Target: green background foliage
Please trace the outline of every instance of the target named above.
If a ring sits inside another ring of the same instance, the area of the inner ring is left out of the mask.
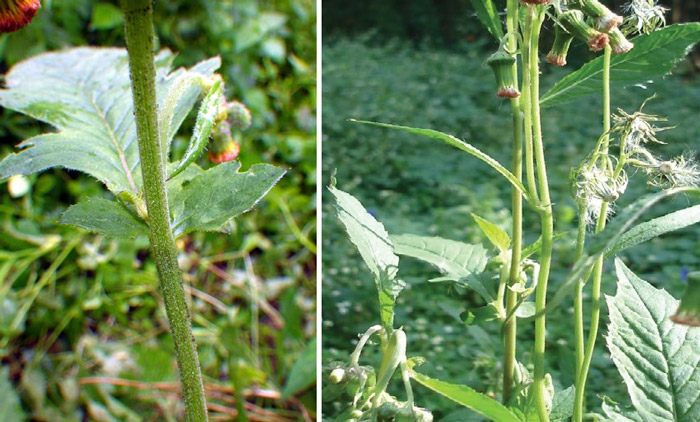
[[[315,410],[314,374],[306,370],[315,345],[315,220],[316,6],[312,0],[239,1],[155,1],[155,21],[158,49],[168,48],[177,53],[174,66],[188,66],[220,54],[227,97],[245,102],[253,116],[253,125],[240,138],[242,172],[260,161],[288,169],[284,179],[251,211],[231,222],[228,234],[198,233],[182,236],[178,241],[180,264],[191,292],[194,327],[206,384],[217,388],[207,398],[218,406],[211,414],[219,420],[235,420],[236,400],[245,396],[248,412],[263,414],[271,420],[298,420]],[[152,260],[148,256],[148,240],[142,235],[130,240],[112,240],[68,226],[59,226],[56,221],[69,206],[87,198],[111,197],[92,177],[57,169],[29,177],[30,193],[17,199],[9,196],[6,182],[0,183],[0,280],[0,390],[9,382],[13,389],[0,404],[2,420],[101,421],[182,421],[183,409],[178,400],[174,359]],[[122,18],[117,2],[96,2],[85,0],[45,1],[31,25],[16,33],[0,35],[0,70],[4,74],[13,64],[41,52],[83,45],[123,46]],[[7,155],[18,142],[52,128],[4,109],[0,114],[1,156]],[[171,157],[178,160],[185,152],[195,121],[191,114],[174,140]],[[203,167],[212,166],[202,157],[198,162]]]
[[[476,213],[509,232],[510,185],[485,164],[438,141],[414,135],[347,122],[349,118],[436,129],[467,141],[508,166],[511,137],[509,104],[495,97],[493,76],[483,61],[495,47],[466,4],[459,12],[456,43],[446,43],[430,35],[450,27],[430,24],[417,36],[366,24],[378,15],[407,25],[410,20],[383,13],[354,14],[352,18],[340,17],[338,2],[324,3],[324,28],[340,27],[323,35],[323,184],[328,184],[327,176],[337,169],[338,187],[356,196],[392,235],[408,233],[452,239],[470,243],[488,243],[471,216]],[[408,356],[424,356],[427,360],[419,372],[448,382],[466,384],[489,395],[500,394],[502,347],[497,324],[464,325],[459,314],[486,304],[476,292],[427,281],[437,273],[430,266],[402,258],[398,277],[408,283],[396,301],[396,326],[403,326],[408,338]],[[379,320],[375,291],[371,276],[336,219],[330,194],[323,192],[323,363],[346,359],[360,333]],[[584,158],[601,133],[600,98],[587,97],[545,109],[543,125],[557,229],[566,233],[556,241],[551,286],[553,292],[562,284],[573,263],[576,206],[570,196],[569,169]],[[611,104],[631,112],[655,92],[658,96],[644,111],[669,117],[668,125],[677,127],[663,133],[665,157],[698,149],[700,130],[696,122],[700,83],[689,60],[674,68],[674,75],[616,92]],[[693,227],[627,250],[621,256],[634,273],[680,298],[687,272],[700,266],[699,228]],[[547,367],[559,392],[573,384],[573,309],[566,301],[548,316]],[[600,413],[601,395],[624,401],[628,394],[601,338],[593,358],[587,399],[591,410]],[[418,386],[416,403],[433,411],[437,421],[482,421],[474,414]],[[585,61],[579,58],[562,70],[543,65],[542,93]],[[531,362],[533,326],[522,322],[519,329],[518,360]],[[643,174],[631,175],[631,182],[619,210],[646,191]],[[534,241],[539,225],[537,214],[525,210],[525,245]],[[680,197],[648,214],[647,218],[687,206],[689,199]],[[613,294],[616,280],[609,262],[603,278],[603,293]],[[425,20],[445,11],[425,5],[410,17]],[[470,39],[458,26],[469,20],[480,37]],[[582,43],[574,44],[572,56],[590,57]],[[338,409],[324,402],[324,417],[331,417]],[[390,7],[357,3],[345,7]],[[366,359],[365,364],[372,363],[371,347]],[[422,2],[412,1],[403,6],[410,7]],[[363,33],[370,27],[376,32]]]

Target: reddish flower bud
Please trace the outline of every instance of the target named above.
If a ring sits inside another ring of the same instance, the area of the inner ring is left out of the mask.
[[[608,32],[622,23],[624,18],[614,13],[604,5],[597,0],[577,0],[573,2],[572,6],[577,8],[584,12],[588,16],[595,18],[598,26],[603,32]]]
[[[579,10],[569,10],[562,13],[558,16],[560,22],[565,29],[575,37],[585,41],[588,45],[590,50],[595,51],[601,50],[607,45],[609,40],[607,35],[596,30],[586,23],[584,14]]]
[[[212,135],[212,140],[208,156],[211,161],[215,163],[221,163],[235,160],[239,154],[240,150],[239,144],[234,140],[229,126],[227,122],[224,122],[216,127]]]
[[[700,272],[691,272],[688,276],[688,283],[684,294],[681,299],[679,307],[675,314],[670,317],[673,322],[680,324],[691,326],[700,326]]]
[[[555,28],[555,37],[554,42],[550,51],[546,57],[547,62],[557,66],[566,66],[566,57],[571,43],[574,37],[557,25]]]
[[[4,33],[17,31],[29,23],[30,23],[37,11],[41,6],[40,0],[0,0],[0,32]]]
[[[520,93],[514,82],[512,66],[517,59],[502,49],[500,49],[488,58],[486,63],[492,68],[496,79],[498,89],[497,92],[497,96],[505,98],[516,98],[520,96]]]

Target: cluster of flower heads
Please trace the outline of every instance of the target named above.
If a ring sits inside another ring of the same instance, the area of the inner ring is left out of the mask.
[[[664,118],[643,112],[646,100],[638,111],[630,114],[620,109],[613,116],[613,126],[609,134],[616,136],[624,161],[624,166],[618,166],[614,158],[608,154],[597,151],[578,168],[572,172],[573,193],[578,203],[585,208],[584,216],[586,223],[591,224],[598,220],[602,209],[607,219],[613,212],[612,204],[626,191],[628,180],[624,167],[629,166],[646,174],[648,185],[662,189],[669,189],[679,187],[691,187],[700,185],[700,167],[691,154],[685,154],[669,159],[661,159],[648,150],[647,145],[652,143],[663,144],[657,137],[657,133],[671,128],[655,126],[655,122],[666,121]],[[604,207],[605,202],[610,205]]]

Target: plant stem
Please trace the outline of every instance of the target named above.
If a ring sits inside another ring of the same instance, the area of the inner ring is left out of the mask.
[[[576,378],[574,410],[572,422],[582,422],[585,397],[585,387],[598,333],[600,314],[602,273],[604,257],[601,255],[594,264],[591,302],[591,322],[583,360]],[[611,48],[607,45],[604,52],[603,73],[603,141],[601,150],[603,154],[607,154],[609,145],[610,117],[610,68]],[[599,233],[605,228],[608,205],[605,201],[601,206],[601,210],[596,224],[595,233]],[[620,156],[614,177],[618,176],[624,164],[624,145],[621,149]]]
[[[512,195],[512,234],[511,257],[508,286],[512,286],[519,281],[522,241],[522,195],[517,189],[513,188]],[[517,318],[513,317],[505,322],[503,333],[504,347],[503,402],[507,403],[511,398],[513,389],[513,377],[516,358]],[[513,98],[511,102],[513,133],[513,151],[512,172],[518,180],[522,182],[522,142],[523,123],[519,98]],[[519,0],[508,0],[507,9],[507,30],[511,35],[507,47],[512,51],[517,50],[517,40],[514,35],[518,30],[518,14]],[[517,303],[517,294],[508,288],[506,294],[506,315],[510,314],[514,309]],[[512,65],[514,85],[518,87],[518,69],[517,62]]]
[[[532,129],[531,96],[530,93],[531,89],[530,74],[529,70],[530,66],[530,51],[532,24],[532,16],[528,12],[523,32],[523,44],[521,47],[522,55],[523,79],[521,99],[521,113],[523,117],[524,131],[525,161],[528,191],[528,195],[532,200],[532,206],[539,207],[539,196],[537,189],[534,166],[533,140]]]
[[[530,109],[532,118],[533,144],[536,164],[538,186],[541,202],[540,206],[542,241],[540,256],[540,269],[536,291],[535,304],[536,311],[535,326],[534,377],[534,397],[540,422],[549,422],[549,418],[544,380],[545,342],[546,332],[545,317],[546,297],[548,280],[551,264],[554,232],[552,206],[550,197],[542,135],[539,99],[539,70],[538,47],[540,30],[545,16],[543,6],[528,6],[531,17],[529,63],[530,91]]]
[[[584,280],[580,280],[577,285],[574,295],[574,310],[575,338],[574,338],[576,358],[575,375],[575,382],[577,382],[579,373],[583,365],[584,357],[584,332],[583,309],[583,294]],[[585,217],[586,207],[583,203],[579,208],[579,217],[577,235],[575,258],[574,262],[581,258],[584,249],[587,224]]]
[[[204,422],[208,421],[202,378],[181,276],[176,257],[176,249],[170,225],[170,219],[165,182],[165,167],[160,142],[158,128],[155,79],[153,13],[151,0],[120,0],[125,20],[125,31],[129,60],[137,132],[146,203],[149,221],[151,249],[157,269],[176,353],[188,422]]]

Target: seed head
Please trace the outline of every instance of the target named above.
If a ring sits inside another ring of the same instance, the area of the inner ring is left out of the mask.
[[[576,201],[585,206],[585,213],[584,217],[587,224],[594,224],[599,218],[603,203],[613,204],[625,191],[628,184],[628,176],[623,172],[617,177],[613,177],[610,170],[601,168],[595,165],[591,168],[584,168],[579,170],[575,180],[575,193]],[[606,208],[606,220],[614,213],[612,205]]]
[[[37,11],[41,6],[40,0],[0,0],[0,33],[15,32],[31,22]]]
[[[668,119],[661,117],[645,113],[641,110],[652,97],[644,101],[639,110],[631,114],[629,114],[623,110],[618,108],[617,114],[613,114],[613,126],[611,130],[614,133],[618,133],[621,140],[625,147],[625,153],[633,152],[637,149],[642,148],[644,144],[651,142],[663,144],[656,136],[657,133],[671,128],[654,126],[653,122],[666,121]]]
[[[692,187],[700,185],[700,167],[694,159],[688,155],[682,155],[665,161],[658,161],[650,165],[646,166],[645,170],[649,177],[648,183],[653,186],[659,187],[663,189],[667,189],[677,187]]]
[[[628,34],[635,33],[647,34],[666,25],[665,14],[668,9],[658,4],[657,0],[633,0],[623,6],[622,10],[624,14],[628,15],[625,19],[623,25],[623,31]]]

